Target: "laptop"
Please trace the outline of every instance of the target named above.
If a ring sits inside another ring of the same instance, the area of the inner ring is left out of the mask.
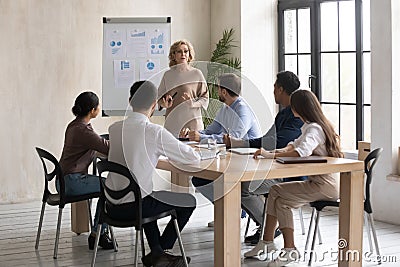
[[[309,156],[307,157],[278,157],[277,156],[276,161],[283,164],[307,163],[326,163],[327,161],[327,159],[323,157],[319,156]]]

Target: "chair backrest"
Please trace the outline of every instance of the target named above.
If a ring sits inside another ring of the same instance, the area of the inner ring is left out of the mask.
[[[104,160],[97,163],[97,167],[99,174],[101,182],[101,194],[100,199],[103,208],[105,204],[107,200],[105,195],[105,191],[112,199],[117,200],[121,199],[131,192],[133,193],[135,200],[134,202],[131,202],[133,208],[134,218],[136,218],[137,225],[141,225],[142,211],[142,200],[140,188],[137,182],[135,175],[126,167],[120,164],[110,161]],[[116,191],[106,186],[104,178],[101,174],[104,172],[112,173],[121,175],[125,177],[129,180],[129,185],[123,189]],[[101,211],[104,212],[104,207]],[[119,206],[113,204],[112,206]],[[108,208],[111,206],[106,206]]]
[[[45,183],[45,187],[42,201],[46,201],[48,197],[51,193],[48,188],[48,183],[54,179],[56,176],[56,180],[58,178],[60,182],[60,183],[64,180],[59,178],[63,177],[62,176],[62,170],[60,165],[58,161],[52,154],[45,150],[38,147],[36,147],[36,150],[39,156],[43,166],[44,171]],[[51,172],[49,172],[45,160],[52,163],[54,166],[54,170]],[[65,189],[63,188],[65,187],[60,185],[60,188]]]
[[[365,181],[366,186],[365,191],[365,195],[364,210],[368,213],[372,213],[372,208],[370,202],[370,188],[372,177],[372,173],[373,169],[383,150],[382,148],[377,148],[369,153],[365,159],[364,162],[364,169],[366,176],[366,183]]]
[[[92,173],[93,175],[97,175],[97,163],[99,160],[103,160],[103,158],[99,157],[94,157],[92,163]],[[105,138],[103,139],[109,140],[109,135],[108,133],[106,134],[101,134],[100,137]]]

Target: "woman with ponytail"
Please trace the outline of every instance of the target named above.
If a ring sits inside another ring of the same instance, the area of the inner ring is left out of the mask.
[[[294,226],[292,208],[298,208],[311,202],[321,200],[337,200],[339,196],[339,186],[337,177],[333,174],[311,175],[307,181],[296,181],[277,184],[271,187],[267,201],[267,216],[264,235],[255,248],[245,253],[244,257],[252,257],[271,252],[276,251],[276,247],[274,243],[274,233],[278,223],[284,239],[284,247],[277,258],[267,264],[267,266],[285,266],[291,262],[297,261],[300,257],[299,252],[296,248],[294,242]],[[301,129],[302,133],[300,137],[287,145],[285,148],[269,152],[261,148],[254,155],[255,160],[261,155],[265,158],[286,157],[306,157],[312,155],[335,157],[342,157],[340,146],[339,137],[335,132],[333,127],[323,113],[317,98],[311,91],[305,90],[298,90],[293,92],[290,99],[290,103],[294,116],[299,117],[304,123]]]
[[[94,131],[90,123],[91,119],[96,118],[99,113],[99,100],[96,94],[92,92],[82,92],[76,99],[73,107],[72,112],[76,117],[73,121],[68,124],[65,134],[64,145],[60,163],[63,172],[65,184],[65,194],[69,196],[80,195],[97,192],[100,192],[100,182],[97,176],[88,174],[88,167],[92,162],[95,156],[96,152],[107,155],[109,151],[109,141],[102,138]],[[98,218],[100,210],[97,205],[94,223],[91,233],[88,239],[89,249],[93,249],[96,235]],[[105,249],[112,249],[113,245],[111,240],[104,232],[100,237],[99,245]],[[59,181],[57,181],[57,190],[59,190]],[[103,225],[104,230],[107,225]]]

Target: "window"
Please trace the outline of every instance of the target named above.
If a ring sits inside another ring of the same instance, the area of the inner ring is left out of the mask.
[[[309,88],[316,94],[328,119],[335,125],[337,132],[341,135],[342,149],[355,149],[358,140],[370,140],[370,101],[370,57],[369,0],[279,0],[278,8],[279,66],[279,70],[290,70],[298,74],[301,84],[301,88]]]

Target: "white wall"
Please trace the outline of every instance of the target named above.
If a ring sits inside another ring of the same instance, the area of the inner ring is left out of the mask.
[[[222,35],[223,29],[235,28],[235,39],[238,40],[238,49],[233,50],[233,56],[240,57],[242,64],[242,74],[244,78],[242,81],[242,94],[252,107],[257,115],[264,133],[270,127],[273,122],[273,118],[272,113],[276,113],[276,108],[273,97],[273,86],[277,69],[277,0],[270,1],[258,0],[252,1],[250,5],[246,0],[211,0],[211,33],[212,51]]]
[[[400,42],[400,19],[398,15],[400,11],[400,1],[396,0],[371,1],[371,66],[372,78],[371,82],[372,94],[371,121],[372,119],[371,148],[381,147],[384,149],[383,153],[378,163],[375,168],[375,173],[372,188],[372,202],[374,213],[374,217],[379,220],[400,224],[400,205],[396,205],[400,202],[400,183],[386,180],[386,176],[397,171],[397,148],[400,144],[400,107],[399,103],[400,97],[400,82],[398,76],[400,72],[399,52]]]
[[[260,122],[263,132],[270,128],[273,122],[276,112],[276,108],[273,95],[273,85],[276,79],[277,65],[277,49],[278,45],[277,28],[277,0],[268,1],[262,0],[253,0],[250,5],[247,0],[242,0],[242,5],[247,7],[241,9],[241,45],[242,73],[253,85],[247,85],[243,82],[243,95],[252,107]]]
[[[84,90],[92,90],[101,97],[102,17],[172,16],[172,40],[185,38],[194,43],[198,60],[208,60],[210,51],[210,0],[189,1],[185,0],[166,1],[162,0],[147,1],[137,0],[15,0],[0,0],[0,33],[2,37],[0,44],[0,119],[3,125],[0,137],[2,141],[0,161],[1,174],[0,203],[22,201],[40,198],[43,187],[43,177],[41,165],[34,148],[36,146],[42,147],[54,153],[56,157],[60,156],[63,144],[65,126],[74,118],[70,110],[77,95]],[[102,133],[107,131],[107,127],[114,120],[110,118],[96,118],[92,123],[97,132]]]

